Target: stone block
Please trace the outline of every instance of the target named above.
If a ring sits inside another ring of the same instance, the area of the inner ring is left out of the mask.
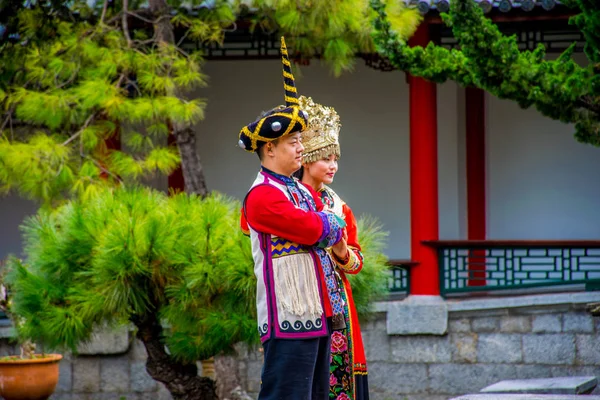
[[[452,361],[462,363],[473,363],[477,362],[477,342],[478,336],[474,333],[458,333],[454,334],[450,334],[451,349]]]
[[[76,400],[155,400],[155,396],[140,396],[139,394],[126,392],[117,394],[108,392],[102,392],[100,393],[86,394],[84,398],[79,398]]]
[[[532,332],[537,333],[556,333],[561,332],[562,328],[562,314],[544,314],[542,315],[536,315],[532,316]]]
[[[505,316],[509,314],[509,310],[505,308],[495,309],[487,309],[489,308],[464,310],[460,311],[454,310],[456,304],[461,302],[455,303],[448,303],[448,306],[451,318],[456,319],[465,318],[469,318],[472,322],[472,320],[477,318],[500,317]]]
[[[589,365],[600,366],[600,335],[576,335],[576,348],[577,350],[576,363],[582,365]]]
[[[580,395],[563,395],[541,394],[470,394],[449,399],[452,400],[580,400]],[[586,400],[600,400],[600,396],[586,396]]]
[[[500,322],[500,331],[510,333],[527,333],[531,332],[532,327],[531,320],[531,316],[519,315],[508,315],[510,316],[501,317]]]
[[[145,363],[142,362],[130,363],[130,381],[131,389],[135,392],[152,392],[157,390],[157,382],[152,379],[147,372],[146,369]]]
[[[529,334],[523,336],[523,358],[525,363],[542,364],[573,364],[575,357],[575,342],[574,335],[566,334]]]
[[[483,333],[479,335],[477,347],[477,360],[481,363],[517,363],[522,361],[522,354],[521,335],[517,334],[500,334],[496,333],[486,334]]]
[[[594,333],[594,325],[591,314],[586,313],[568,313],[563,316],[563,332],[584,333]]]
[[[247,367],[247,362],[245,361],[238,361],[237,363],[237,367],[238,377],[240,378],[240,382],[241,387],[246,388],[247,386],[247,374],[248,376]]]
[[[241,359],[247,359],[248,357],[249,348],[247,344],[243,343],[237,343],[234,345],[235,355],[236,353],[236,358]]]
[[[598,381],[596,377],[592,376],[578,377],[559,377],[536,379],[528,379],[506,380],[498,382],[492,385],[488,386],[480,391],[484,393],[521,393],[544,394],[586,394],[592,391],[597,385]]]
[[[392,337],[387,334],[386,331],[376,330],[371,331],[363,331],[362,333],[366,356],[368,361],[386,361],[390,360],[391,351],[390,350],[390,340]]]
[[[75,400],[73,396],[73,394],[69,393],[56,392],[55,390],[55,393],[48,399],[51,400]]]
[[[98,358],[88,357],[78,357],[73,359],[72,373],[73,385],[73,392],[78,393],[92,393],[100,391],[100,361]]]
[[[443,363],[451,361],[450,341],[448,336],[424,336],[396,336],[390,338],[391,357],[391,361],[402,363]]]
[[[127,357],[106,357],[101,360],[100,366],[101,370],[100,374],[101,380],[101,388],[103,392],[120,392],[118,393],[128,392],[130,387],[129,370],[129,361]]]
[[[553,377],[551,367],[547,365],[537,364],[519,364],[515,366],[516,368],[516,376],[521,379],[529,379],[544,378]]]
[[[160,383],[158,385],[157,384],[158,388],[156,395],[156,400],[172,400],[173,398],[169,391],[166,388],[164,384]]]
[[[472,330],[475,332],[497,332],[500,327],[500,317],[480,317],[476,318],[473,318],[471,322]]]
[[[418,335],[422,334],[443,335],[447,332],[448,322],[448,312],[446,302],[439,296],[430,296],[420,295],[418,296],[409,296],[404,300],[391,302],[388,304],[387,325],[387,333],[390,335]]]
[[[429,366],[429,376],[430,388],[429,393],[456,395],[477,392],[484,387],[501,380],[516,378],[514,365],[500,364],[434,364]]]
[[[379,331],[383,331],[387,332],[387,310],[386,313],[380,313],[376,314],[376,316],[372,318],[372,330]]]
[[[69,356],[68,360],[65,356],[59,363],[59,379],[55,391],[58,392],[71,392],[73,383],[72,368],[72,362]]]
[[[369,385],[370,391],[389,394],[389,395],[425,393],[428,389],[427,368],[426,364],[418,364],[408,365],[379,362],[369,364]],[[394,380],[389,378],[394,376]]]
[[[571,365],[567,366],[550,366],[550,375],[553,377],[579,376],[593,376],[600,377],[600,365],[594,366],[582,366]]]
[[[249,349],[248,358],[249,360],[254,361],[258,361],[262,362],[264,358],[264,351],[262,347],[263,346],[259,346],[253,349]]]
[[[247,386],[246,388],[248,392],[259,392],[260,388],[262,369],[262,365],[263,365],[262,361],[249,361],[247,365]]]
[[[419,394],[415,395],[409,395],[400,397],[401,400],[447,400],[449,396],[443,395],[428,395]]]
[[[145,362],[147,359],[147,353],[144,345],[142,341],[134,337],[131,342],[129,356],[132,361],[141,361]]]
[[[78,353],[81,355],[107,355],[122,354],[128,351],[130,342],[129,337],[129,326],[124,325],[115,329],[106,327],[108,328],[99,329],[93,333],[91,341],[78,347]]]
[[[466,333],[471,331],[471,324],[469,319],[467,318],[461,318],[459,319],[451,319],[449,320],[449,324],[448,331],[451,333]]]
[[[400,398],[400,396],[391,394],[387,392],[375,392],[371,390],[370,389],[369,398],[371,400],[394,400],[398,399],[407,400],[407,397],[402,395]]]

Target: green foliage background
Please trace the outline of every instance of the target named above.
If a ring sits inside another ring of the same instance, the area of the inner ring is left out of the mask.
[[[389,59],[394,66],[411,74],[439,83],[452,80],[462,85],[481,88],[500,98],[515,101],[523,108],[534,107],[543,115],[575,126],[575,136],[578,141],[600,147],[600,71],[598,63],[600,56],[599,38],[600,26],[600,3],[586,0],[571,0],[566,3],[581,12],[570,20],[583,32],[586,40],[585,52],[590,64],[582,68],[572,59],[575,43],[554,60],[547,59],[544,45],[540,43],[534,51],[519,51],[516,37],[503,35],[498,26],[485,16],[478,4],[472,0],[451,0],[449,13],[442,15],[444,23],[451,28],[460,48],[451,50],[431,43],[425,48],[419,46],[409,47],[405,39],[394,31],[385,10],[385,4],[378,0],[371,0],[371,6],[379,15],[374,21],[374,38],[378,51]]]
[[[18,327],[20,338],[36,341],[51,349],[69,349],[75,352],[80,343],[87,341],[95,328],[125,324],[155,312],[166,328],[164,340],[172,356],[185,362],[206,359],[222,351],[229,351],[236,342],[256,344],[258,339],[255,317],[255,280],[249,239],[239,230],[240,202],[218,194],[203,198],[181,194],[171,197],[148,188],[104,189],[85,200],[70,201],[54,210],[42,210],[23,224],[26,260],[12,259],[9,266],[11,271],[7,280],[13,293],[12,311],[22,319]],[[370,218],[359,221],[360,238],[363,242],[365,261],[363,272],[352,278],[354,296],[358,309],[364,317],[375,299],[385,294],[387,279],[386,259],[381,253],[386,235],[376,221]]]

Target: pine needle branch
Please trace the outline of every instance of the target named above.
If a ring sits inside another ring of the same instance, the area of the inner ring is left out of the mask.
[[[3,131],[7,125],[7,124],[11,123],[11,130],[12,128],[12,115],[14,114],[16,107],[16,105],[13,105],[9,111],[8,110],[7,116],[2,125],[0,128],[0,131]]]
[[[122,27],[124,35],[127,41],[128,47],[131,47],[132,43],[132,41],[129,32],[128,23],[127,19],[129,14],[128,9],[128,0],[123,0],[123,4],[122,23]]]
[[[96,115],[97,114],[93,113],[87,119],[82,127],[73,135],[62,144],[64,146],[68,145],[71,142],[80,136],[82,133],[90,124],[94,119]]]
[[[103,172],[111,176],[120,183],[123,183],[123,181],[120,177],[109,170],[101,163],[92,157],[88,155],[87,155],[82,151],[80,151],[80,155],[83,159],[87,159],[91,161],[95,165]]]
[[[77,68],[72,74],[70,78],[62,83],[56,85],[55,89],[60,89],[70,84],[75,80],[79,73],[79,68]],[[56,82],[56,77],[55,80]]]
[[[121,87],[123,81],[126,77],[125,73],[121,73],[121,74],[118,79],[116,84],[115,85],[117,88]]]
[[[179,47],[185,40],[190,32],[190,29],[188,29],[178,42],[177,41],[176,47]]]
[[[581,96],[578,100],[577,98],[576,104],[580,107],[588,110],[599,115],[600,115],[600,103],[599,103],[590,95],[584,95],[586,96]]]
[[[104,19],[105,19],[108,6],[108,0],[104,0],[102,14],[101,13],[100,23],[101,25],[104,24]]]
[[[127,84],[130,85],[137,91],[138,95],[143,96],[143,95],[137,83],[137,82],[134,81],[130,79],[127,79]]]
[[[126,12],[127,14],[139,19],[142,21],[143,21],[150,24],[154,24],[159,20],[153,20],[146,18],[135,12],[127,10]]]
[[[137,46],[142,46],[142,47],[152,43],[155,42],[155,39],[153,38],[145,40],[133,40],[133,44],[134,44]]]

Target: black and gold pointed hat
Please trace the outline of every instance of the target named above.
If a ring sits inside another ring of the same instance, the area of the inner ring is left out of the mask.
[[[255,121],[241,129],[239,136],[239,146],[249,152],[256,152],[261,145],[279,138],[283,136],[302,131],[307,127],[307,114],[300,109],[298,96],[294,78],[291,68],[291,64],[283,36],[281,39],[281,52],[283,68],[283,76],[285,96],[285,105],[278,106],[265,113]]]

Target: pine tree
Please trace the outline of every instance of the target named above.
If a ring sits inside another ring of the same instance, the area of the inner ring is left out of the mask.
[[[215,399],[214,383],[209,379],[197,376],[196,362],[230,350],[236,342],[257,345],[254,266],[249,241],[239,229],[239,202],[215,193],[203,198],[182,193],[171,197],[149,188],[102,189],[86,199],[72,200],[55,209],[42,209],[23,224],[26,260],[10,259],[7,282],[13,294],[12,311],[22,319],[18,328],[20,338],[42,344],[44,348],[77,351],[78,344],[89,340],[95,328],[131,323],[137,327],[137,336],[144,344],[148,353],[147,370],[154,379],[165,384],[175,399]],[[352,279],[354,297],[361,317],[367,316],[373,301],[385,294],[387,277],[386,259],[381,252],[387,235],[373,218],[359,218],[359,230],[365,257],[364,270]]]
[[[133,322],[148,354],[147,370],[154,379],[165,384],[175,399],[212,399],[216,397],[213,382],[208,378],[197,376],[196,362],[232,348],[236,342],[256,343],[253,264],[249,242],[239,229],[239,202],[214,194],[204,198],[182,194],[170,197],[153,189],[135,188],[104,189],[84,200],[73,200],[53,210],[42,210],[24,224],[26,262],[13,259],[10,264],[8,280],[13,296],[12,311],[24,321],[18,327],[20,338],[32,340],[49,348],[76,351],[79,344],[89,339],[95,328]]]
[[[286,41],[293,50],[295,60],[301,64],[308,64],[311,58],[320,57],[331,69],[334,75],[338,76],[345,71],[351,71],[356,61],[356,55],[375,53],[375,46],[371,35],[373,22],[377,15],[370,7],[368,0],[331,0],[325,1],[303,0],[254,0],[252,4],[254,12],[249,18],[253,21],[253,27],[271,31],[278,31],[286,36]],[[383,5],[391,26],[400,37],[407,38],[413,34],[421,20],[420,14],[413,8],[406,7],[403,2],[395,0],[385,0]]]
[[[520,51],[515,36],[506,37],[491,20],[485,17],[480,7],[472,0],[451,0],[449,13],[443,15],[444,23],[451,28],[460,48],[451,50],[430,43],[427,47],[409,47],[403,37],[394,32],[380,0],[371,0],[372,7],[379,15],[375,22],[374,40],[380,53],[388,58],[395,67],[437,83],[453,80],[464,86],[471,86],[483,89],[500,98],[515,101],[523,108],[534,107],[544,115],[550,118],[575,125],[575,136],[578,141],[600,146],[600,103],[598,99],[600,92],[600,3],[586,0],[572,0],[567,3],[582,12],[570,20],[583,32],[586,42],[584,50],[590,65],[581,68],[572,58],[575,43],[567,49],[555,60],[546,60],[544,47],[541,43],[534,51]]]

